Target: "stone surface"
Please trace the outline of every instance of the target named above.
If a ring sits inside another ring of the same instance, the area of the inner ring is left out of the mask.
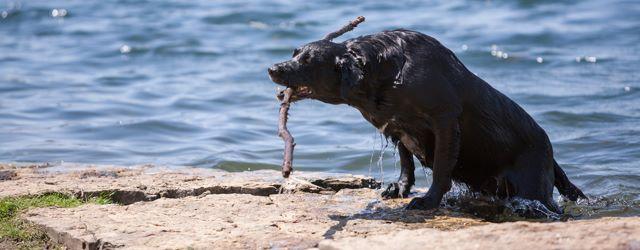
[[[306,172],[294,172],[291,179],[283,180],[278,171],[268,170],[234,173],[207,169],[185,168],[161,168],[149,166],[128,167],[100,166],[66,166],[59,168],[48,166],[23,166],[18,168],[0,164],[1,171],[12,171],[11,177],[0,181],[0,197],[58,192],[71,194],[81,197],[107,193],[121,204],[103,205],[88,204],[74,208],[35,208],[22,214],[21,218],[41,227],[54,241],[59,242],[71,249],[247,249],[281,248],[294,249],[318,248],[323,249],[422,249],[426,248],[443,249],[510,249],[515,247],[525,249],[639,249],[640,218],[615,218],[549,223],[524,222],[492,224],[464,213],[443,209],[435,211],[408,211],[403,208],[411,199],[381,200],[378,190],[367,188],[380,186],[369,177]]]
[[[231,173],[220,170],[193,168],[166,168],[147,166],[128,167],[67,165],[63,168],[39,167],[40,166],[11,169],[8,164],[0,165],[0,171],[11,172],[10,178],[0,178],[0,197],[28,195],[35,195],[53,192],[66,193],[81,197],[94,196],[102,194],[108,194],[118,203],[129,204],[140,201],[151,201],[162,197],[175,198],[200,195],[204,193],[219,194],[227,193],[246,194],[265,196],[282,192],[293,192],[330,193],[345,188],[376,187],[380,185],[371,178],[362,176],[346,175],[337,176],[333,174],[306,172],[297,172],[288,179],[283,179],[278,171],[271,170]]]
[[[519,222],[488,225],[447,232],[431,229],[405,230],[389,234],[371,236],[367,238],[357,237],[351,237],[338,240],[324,240],[318,245],[321,250],[338,249],[367,249],[371,250],[382,249],[530,249],[640,249],[640,218],[605,218],[592,220],[546,223]]]
[[[447,229],[465,227],[484,223],[470,218],[441,216],[435,216],[428,213],[416,211],[406,213],[399,207],[400,203],[390,204],[383,204],[378,201],[376,191],[369,189],[344,190],[332,195],[305,193],[256,196],[245,194],[225,194],[169,199],[164,198],[149,202],[136,203],[128,206],[114,205],[88,205],[69,209],[49,208],[35,209],[24,215],[25,219],[45,227],[49,234],[73,248],[82,248],[82,245],[98,248],[102,244],[134,249],[173,248],[193,248],[200,249],[213,247],[226,249],[233,248],[251,249],[260,248],[287,248],[302,249],[316,246],[319,241],[329,238],[360,237],[391,232],[403,229],[414,229],[426,227],[438,227]]]

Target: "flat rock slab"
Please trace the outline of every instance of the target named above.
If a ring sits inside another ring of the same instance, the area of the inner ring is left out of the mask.
[[[164,197],[169,198],[179,198],[200,195],[204,193],[219,194],[228,193],[266,196],[283,192],[293,193],[298,192],[323,193],[332,193],[344,188],[354,188],[379,187],[379,183],[369,177],[353,175],[343,175],[309,172],[295,172],[291,178],[284,180],[279,171],[265,170],[232,173],[220,170],[182,167],[178,168],[165,168],[149,166],[128,167],[68,165],[62,168],[35,166],[12,168],[8,164],[0,165],[0,174],[0,197],[31,195],[36,195],[53,192],[70,194],[80,197],[87,197],[107,194],[118,203],[129,204],[140,201],[149,201]]]
[[[304,193],[257,196],[245,194],[223,194],[177,199],[161,199],[124,206],[118,205],[87,205],[71,209],[47,208],[30,210],[23,218],[45,228],[49,235],[73,249],[98,249],[102,247],[115,247],[131,249],[176,249],[193,248],[250,249],[281,248],[302,249],[314,247],[323,239],[338,239],[348,237],[363,237],[407,229],[428,228],[460,228],[483,223],[471,218],[443,216],[437,216],[421,211],[404,212],[400,206],[403,202],[385,204],[379,201],[377,192],[371,189],[345,190],[332,195]]]
[[[640,249],[640,217],[630,218],[605,218],[593,220],[547,223],[516,222],[488,225],[447,232],[432,229],[404,230],[390,234],[377,235],[366,238],[358,237],[353,237],[336,240],[325,240],[318,245],[321,250],[338,249],[367,249],[371,250],[382,249],[501,249],[509,250],[516,249]]]
[[[57,168],[48,166],[14,167],[0,164],[0,169],[6,178],[0,179],[0,197],[42,194],[52,192],[67,193],[82,197],[108,193],[121,204],[103,205],[88,204],[74,208],[36,208],[21,214],[22,218],[42,228],[53,240],[61,243],[70,249],[212,249],[280,248],[299,249],[313,248],[328,249],[422,249],[426,248],[447,249],[505,249],[509,248],[538,249],[639,249],[640,218],[616,218],[550,223],[524,222],[493,224],[460,212],[441,209],[434,211],[408,211],[403,209],[410,199],[381,200],[378,190],[367,188],[380,186],[373,179],[360,176],[305,172],[296,172],[285,182],[276,170],[233,173],[207,169],[181,168],[161,168],[148,166],[128,167],[82,166]]]

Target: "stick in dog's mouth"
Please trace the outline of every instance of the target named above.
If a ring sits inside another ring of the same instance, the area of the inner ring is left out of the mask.
[[[284,98],[285,94],[284,92],[288,89],[292,89],[292,93],[289,102],[293,102],[305,99],[309,97],[313,92],[309,87],[305,86],[299,86],[297,87],[288,87],[284,90],[280,90],[277,95],[277,99],[281,101],[282,102]]]
[[[285,144],[283,161],[282,166],[282,176],[287,179],[292,171],[293,152],[295,145],[294,139],[288,130],[286,124],[288,120],[288,111],[290,107],[290,104],[298,100],[304,99],[311,95],[312,91],[306,86],[292,88],[288,87],[277,94],[277,98],[281,101],[279,115],[278,135],[282,138]]]
[[[290,105],[293,101],[291,99],[294,94],[294,90],[291,88],[286,88],[278,93],[277,98],[281,101],[279,113],[279,119],[278,134],[283,140],[285,144],[284,150],[284,154],[282,166],[282,174],[284,178],[288,178],[292,170],[293,152],[295,145],[294,139],[291,135],[287,128],[286,124],[288,119],[288,112]]]

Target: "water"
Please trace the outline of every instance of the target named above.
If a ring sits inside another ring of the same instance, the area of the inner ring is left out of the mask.
[[[0,162],[78,162],[83,163],[184,165],[231,170],[279,169],[283,144],[276,134],[278,109],[274,84],[267,78],[266,67],[289,58],[293,48],[324,36],[358,15],[365,15],[368,21],[338,40],[400,27],[412,29],[434,36],[454,51],[471,70],[522,105],[547,131],[553,143],[556,157],[573,181],[595,200],[597,212],[615,215],[637,214],[640,197],[640,9],[640,2],[615,0],[555,1],[414,1],[382,3],[363,1],[139,1],[30,1],[0,0]],[[289,127],[297,142],[294,165],[295,169],[383,175],[376,170],[371,173],[372,149],[381,147],[376,131],[353,109],[346,106],[332,106],[312,101],[293,104]],[[381,158],[386,180],[395,179],[398,173],[391,146]],[[423,171],[417,168],[418,185],[427,186]],[[576,209],[589,210],[592,206],[583,206]]]

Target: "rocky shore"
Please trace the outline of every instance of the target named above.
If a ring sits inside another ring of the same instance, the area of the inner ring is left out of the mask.
[[[0,167],[0,199],[10,197],[30,197],[55,193],[86,200],[96,197],[107,197],[111,204],[86,203],[73,207],[33,207],[19,214],[19,219],[34,225],[48,237],[49,241],[70,249],[197,249],[278,248],[301,249],[313,248],[326,249],[422,249],[510,249],[514,248],[593,249],[640,249],[640,217],[608,218],[562,222],[525,222],[491,223],[465,213],[441,209],[437,211],[407,211],[402,208],[410,199],[380,200],[377,182],[370,177],[309,172],[295,172],[289,180],[283,180],[278,171],[266,170],[233,173],[217,170],[193,168],[166,168],[151,166],[135,166],[131,167],[72,165],[57,167],[46,165],[17,166],[3,163]],[[0,238],[0,248],[11,245]]]

